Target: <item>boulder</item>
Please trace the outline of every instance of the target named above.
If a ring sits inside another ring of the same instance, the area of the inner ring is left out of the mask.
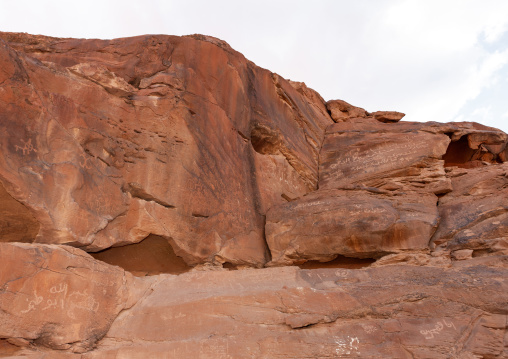
[[[390,123],[399,122],[405,115],[404,113],[393,111],[377,111],[371,114],[376,120],[377,120],[381,122]]]
[[[339,255],[360,258],[378,258],[387,254],[407,250],[427,250],[430,239],[438,225],[438,215],[436,206],[437,198],[431,194],[407,194],[391,195],[375,189],[352,189],[348,190],[318,190],[299,199],[270,209],[266,217],[266,236],[272,259],[269,265],[287,265],[313,260],[324,262],[332,260]]]
[[[451,168],[449,175],[452,179],[453,191],[440,198],[438,207],[441,220],[439,227],[433,237],[433,246],[438,250],[444,250],[451,253],[456,257],[462,257],[466,251],[471,251],[470,255],[477,256],[508,253],[508,162],[501,165],[470,169]]]
[[[508,141],[508,135],[499,130],[471,123],[451,123],[445,124],[432,122],[424,123],[407,122],[389,123],[380,122],[372,118],[361,118],[354,121],[332,124],[327,129],[320,156],[320,172],[319,189],[341,188],[353,184],[358,184],[393,191],[411,191],[443,194],[452,191],[451,183],[445,172],[445,167],[459,166],[465,168],[495,164],[502,162],[499,151]]]
[[[336,122],[341,122],[346,121],[352,118],[364,118],[370,115],[362,108],[354,106],[342,100],[331,100],[326,103],[326,107],[329,112],[332,119]]]
[[[150,281],[138,282],[128,273],[117,267],[111,266],[95,260],[84,251],[69,246],[17,243],[0,243],[0,258],[2,265],[0,269],[0,338],[5,338],[12,344],[20,346],[36,345],[56,349],[82,352],[90,350],[107,332],[112,322],[121,311],[133,305],[148,287]]]

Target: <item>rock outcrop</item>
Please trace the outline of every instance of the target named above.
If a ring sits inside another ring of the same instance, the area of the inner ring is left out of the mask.
[[[75,352],[87,351],[94,347],[96,341],[105,335],[113,321],[121,311],[131,306],[138,300],[147,285],[121,269],[95,260],[84,251],[71,247],[64,246],[18,243],[0,243],[0,256],[2,263],[0,270],[0,338],[7,338],[11,344],[27,345],[33,343],[54,349],[69,349]]]
[[[110,41],[59,39],[4,33],[1,46],[2,94],[3,101],[1,129],[3,134],[0,178],[13,198],[30,208],[41,227],[32,241],[74,245],[92,251],[139,241],[152,234],[166,238],[179,256],[192,265],[211,261],[228,262],[238,265],[262,266],[268,259],[263,234],[263,215],[271,206],[302,195],[316,188],[318,177],[318,155],[326,126],[334,122],[328,117],[323,99],[304,86],[295,85],[249,62],[225,43],[212,38],[198,36],[188,37],[148,36]]]
[[[508,135],[499,130],[474,123],[405,122],[400,111],[369,111],[340,100],[324,101],[316,91],[256,66],[221,40],[204,35],[176,36],[151,35],[111,40],[66,39],[0,32],[0,341],[0,357],[61,358],[298,358],[354,357],[377,358],[503,358],[508,356],[508,204]]]
[[[411,194],[387,195],[386,193],[359,189],[357,190],[320,190],[306,196],[299,200],[272,208],[267,214],[266,232],[267,242],[272,254],[272,265],[288,265],[308,260],[329,261],[340,255],[359,258],[379,258],[387,254],[407,250],[419,251],[428,249],[429,240],[435,231],[438,223],[437,198],[433,195]]]

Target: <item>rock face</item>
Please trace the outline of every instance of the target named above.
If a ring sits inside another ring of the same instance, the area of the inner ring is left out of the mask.
[[[222,40],[207,36],[143,36],[112,40],[76,40],[0,32],[0,340],[0,357],[63,358],[300,358],[352,357],[373,358],[508,358],[508,285],[508,136],[500,130],[473,123],[402,122],[403,113],[392,111],[369,112],[339,99],[326,102],[303,83],[286,80],[251,63]]]
[[[70,244],[94,251],[112,246],[138,242],[152,234],[166,238],[179,256],[192,265],[212,261],[261,266],[267,261],[267,250],[263,237],[263,215],[271,206],[302,195],[316,188],[318,176],[318,156],[325,127],[334,122],[328,117],[323,99],[303,85],[291,84],[278,76],[255,66],[223,42],[209,37],[148,36],[110,41],[58,39],[16,34],[3,34],[1,46],[2,119],[0,126],[3,134],[0,178],[12,198],[26,205],[41,226],[33,241],[40,243]]]
[[[363,270],[329,269],[303,270],[293,267],[240,271],[222,271],[189,273],[178,276],[161,275],[144,297],[130,309],[121,313],[94,351],[84,354],[81,358],[193,357],[200,358],[295,358],[299,357],[414,358],[486,357],[501,358],[507,353],[504,341],[508,316],[505,298],[507,287],[504,279],[508,257],[500,257],[499,266],[486,269],[484,263],[473,261],[465,266],[460,262],[448,269],[433,267],[393,266]]]
[[[273,265],[285,265],[312,260],[325,262],[333,259],[338,255],[361,258],[378,258],[386,254],[406,250],[424,250],[428,248],[428,243],[438,224],[438,214],[436,204],[437,198],[433,195],[406,194],[390,195],[362,190],[319,190],[296,201],[272,208],[267,214],[266,233],[268,245],[271,251]]]
[[[479,256],[495,252],[508,255],[508,164],[501,165],[484,168],[477,168],[467,171],[455,169],[448,174],[452,177],[453,191],[439,199],[439,209],[441,220],[440,226],[433,238],[433,244],[438,246],[438,249],[446,249],[453,252],[466,250],[470,250],[472,255]]]
[[[51,245],[11,243],[0,243],[0,256],[2,263],[0,270],[0,338],[8,338],[12,344],[26,345],[31,342],[55,349],[68,349],[79,352],[91,349],[97,340],[103,337],[120,311],[135,303],[145,284],[135,282],[131,274],[125,272],[119,268],[110,266],[95,260],[83,251],[72,247]]]

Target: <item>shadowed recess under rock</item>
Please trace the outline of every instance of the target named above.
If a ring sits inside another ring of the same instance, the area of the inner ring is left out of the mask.
[[[481,145],[476,149],[470,148],[468,137],[466,134],[456,141],[451,141],[443,158],[445,162],[445,167],[449,167],[456,166],[460,168],[473,168],[483,166],[486,162],[494,164],[503,162],[497,156],[491,153]]]
[[[30,212],[30,210],[21,203],[14,199],[5,189],[0,181],[0,242],[33,242],[39,230],[39,223]]]
[[[445,162],[445,167],[455,166],[460,167],[468,167],[468,163],[472,158],[475,153],[475,151],[469,147],[468,143],[467,136],[463,136],[457,141],[452,141],[449,146],[443,158]]]
[[[163,273],[180,274],[188,271],[192,268],[186,264],[182,258],[176,255],[168,240],[160,236],[154,235],[150,235],[141,242],[124,246],[111,248],[95,253],[90,253],[94,258],[113,265],[119,266],[137,276],[155,275]]]
[[[346,257],[344,256],[338,255],[335,259],[327,262],[323,262],[311,260],[304,263],[297,265],[302,269],[332,268],[358,269],[367,267],[374,263],[376,259],[368,258],[362,258],[364,259]]]

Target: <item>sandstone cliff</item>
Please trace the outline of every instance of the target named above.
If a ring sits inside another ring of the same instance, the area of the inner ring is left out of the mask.
[[[391,111],[370,112],[341,100],[324,101],[317,92],[256,66],[222,40],[206,36],[147,36],[110,40],[64,39],[13,33],[0,34],[0,357],[67,358],[313,358],[336,357],[394,358],[500,358],[508,356],[508,163],[508,135],[499,130],[474,123],[404,122],[402,113]]]

